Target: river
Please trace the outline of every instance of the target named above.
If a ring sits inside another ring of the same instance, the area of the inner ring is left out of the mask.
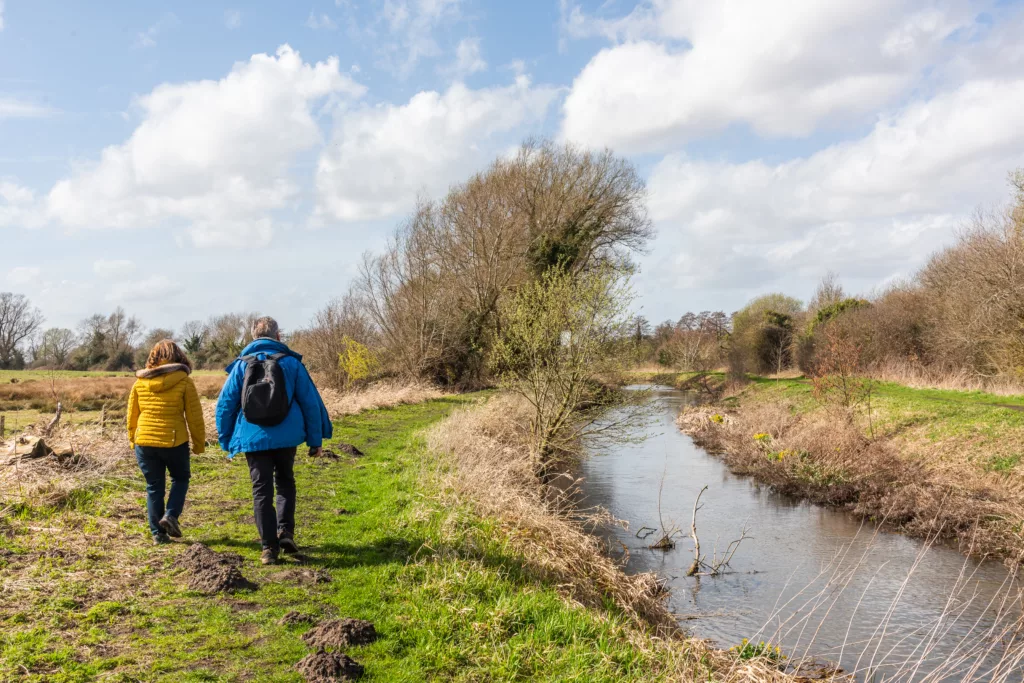
[[[864,681],[1022,681],[1021,585],[1000,562],[968,560],[954,549],[876,529],[847,513],[783,497],[745,477],[732,475],[722,461],[699,448],[675,426],[675,418],[688,399],[683,392],[659,387],[652,390],[656,413],[643,442],[618,445],[588,457],[581,466],[583,502],[607,508],[614,516],[629,523],[629,529],[607,530],[613,552],[624,544],[629,550],[627,572],[654,571],[666,579],[671,590],[670,605],[692,634],[728,648],[746,638],[780,645],[791,663],[807,657],[833,661]],[[693,558],[693,545],[688,536],[695,497],[707,485],[696,520],[703,551],[710,557],[716,542],[720,552],[747,524],[751,538],[742,542],[726,574],[715,577],[685,577]],[[672,551],[652,550],[635,533],[643,526],[658,527],[659,487],[662,491],[661,512],[667,526],[678,525],[685,533]]]

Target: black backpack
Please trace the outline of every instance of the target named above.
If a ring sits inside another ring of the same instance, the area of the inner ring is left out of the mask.
[[[266,356],[261,361],[257,355],[245,355],[239,359],[247,364],[243,380],[241,406],[245,419],[250,423],[261,426],[274,426],[284,421],[290,411],[290,405],[283,371],[278,361],[289,354],[282,353]]]

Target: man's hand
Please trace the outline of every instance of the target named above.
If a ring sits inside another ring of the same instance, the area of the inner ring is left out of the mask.
[[[310,457],[320,457],[323,455],[323,451],[322,447],[318,447],[314,448],[311,448],[309,454]]]

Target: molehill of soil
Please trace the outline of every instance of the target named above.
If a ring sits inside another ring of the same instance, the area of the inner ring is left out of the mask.
[[[305,614],[292,610],[287,613],[279,620],[279,624],[283,626],[287,626],[311,623],[315,620],[311,615]]]
[[[356,619],[347,618],[336,620],[330,620],[322,622],[302,636],[302,640],[312,648],[341,648],[351,645],[363,645],[374,641],[377,636],[374,625],[368,621]]]
[[[188,574],[188,588],[207,594],[243,589],[252,589],[257,587],[242,575],[239,568],[244,560],[240,555],[233,553],[217,553],[201,543],[195,543],[175,561],[175,566]]]
[[[310,654],[297,663],[295,669],[310,683],[330,683],[338,681],[352,681],[361,677],[365,668],[346,655],[338,653],[329,653],[319,649],[316,653]]]

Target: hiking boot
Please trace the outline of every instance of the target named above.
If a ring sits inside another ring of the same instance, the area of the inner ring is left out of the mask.
[[[158,533],[153,536],[153,542],[158,545],[167,544],[172,542],[169,536],[165,533]]]
[[[279,538],[279,544],[280,548],[285,554],[294,555],[300,553],[299,548],[295,542],[294,539],[289,536],[283,536]]]
[[[166,514],[158,523],[158,524],[168,536],[176,538],[182,537],[180,526],[176,518]]]
[[[263,565],[269,565],[276,564],[279,556],[279,550],[276,548],[265,548],[261,554],[260,560]]]

